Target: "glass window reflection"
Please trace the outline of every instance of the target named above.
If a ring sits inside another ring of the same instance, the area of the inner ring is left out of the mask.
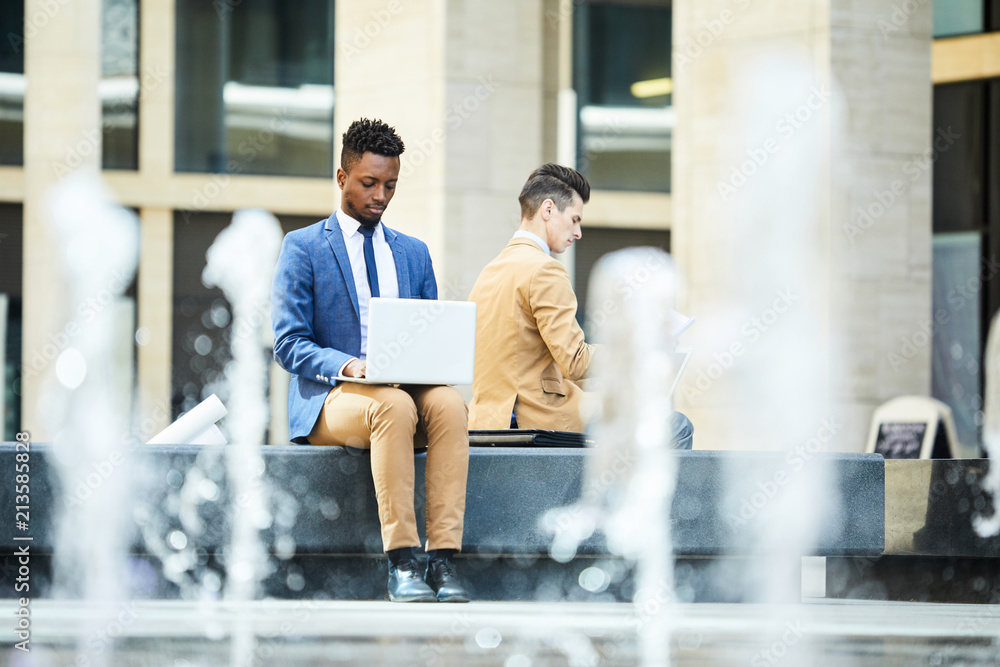
[[[21,410],[20,397],[22,342],[23,222],[23,207],[18,204],[0,204],[0,381],[0,440],[11,441],[21,426],[20,417]]]
[[[334,9],[332,0],[303,0],[293,3],[276,0],[177,0],[176,169],[182,171],[332,177],[333,102],[333,31]]]
[[[934,37],[944,37],[984,32],[984,0],[934,0],[933,5]]]
[[[579,108],[577,165],[595,188],[644,191],[669,191],[671,138],[674,119],[671,103],[671,4],[666,0],[637,5],[617,2],[586,2],[576,6],[574,36],[574,72]]]
[[[951,234],[936,234],[933,240],[933,313],[938,314],[932,336],[932,395],[951,407],[958,437],[964,445],[979,445],[983,403],[981,391],[981,373],[982,328],[979,289],[971,289],[969,285],[977,285],[980,277],[982,251],[980,234],[972,232]]]
[[[23,108],[25,88],[24,65],[24,44],[23,35],[25,2],[0,2],[0,45],[0,165],[23,165]]]
[[[139,36],[139,11],[138,0],[103,0],[101,70],[99,91],[102,107],[102,164],[105,169],[137,170],[138,166]]]

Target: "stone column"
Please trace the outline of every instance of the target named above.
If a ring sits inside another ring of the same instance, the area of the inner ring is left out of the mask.
[[[141,222],[141,267],[137,289],[138,325],[136,337],[137,347],[137,381],[140,427],[137,436],[144,442],[167,426],[171,420],[172,359],[173,267],[174,228],[172,210],[158,208],[144,208],[140,210]]]
[[[137,379],[139,406],[139,437],[144,441],[166,427],[171,421],[173,278],[173,211],[167,208],[145,207],[139,211],[142,227],[140,266],[137,289],[138,324]],[[165,183],[174,173],[175,31],[175,0],[142,0],[140,48],[141,46],[139,152],[141,176]]]
[[[441,298],[465,299],[481,268],[500,251],[520,222],[516,197],[528,173],[542,162],[553,135],[546,131],[543,103],[547,90],[542,36],[556,25],[547,23],[542,0],[513,0],[509,2],[465,3],[443,0],[361,0],[336,5],[336,54],[335,159],[339,165],[340,136],[351,122],[360,117],[378,117],[397,128],[406,145],[398,190],[385,218],[388,225],[428,242],[434,262]],[[339,204],[338,190],[332,194],[332,207]]]
[[[674,3],[674,62],[676,125],[673,158],[673,253],[689,285],[680,309],[699,319],[683,340],[697,350],[675,401],[695,424],[697,449],[788,449],[814,438],[824,449],[862,450],[873,408],[898,394],[928,395],[930,388],[930,342],[902,355],[902,340],[912,338],[931,317],[931,172],[925,161],[912,161],[931,148],[931,6],[912,2],[911,12],[901,12],[891,0],[856,3],[845,0],[786,0],[764,4],[741,0],[680,0]]]
[[[45,431],[43,416],[38,412],[41,386],[65,345],[58,328],[60,312],[74,305],[64,303],[57,288],[59,284],[57,254],[45,222],[47,192],[69,172],[98,174],[101,160],[101,114],[97,88],[100,70],[101,2],[55,2],[48,0],[25,0],[25,71],[27,87],[25,96],[24,169],[25,173],[23,274],[22,430],[30,431],[33,441],[44,441],[52,436]]]

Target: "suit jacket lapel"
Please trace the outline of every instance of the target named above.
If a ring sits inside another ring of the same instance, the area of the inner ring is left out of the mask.
[[[389,228],[383,223],[383,229],[386,241],[392,251],[395,265],[399,294],[400,298],[411,298],[408,260],[404,249],[399,241],[398,234]]]
[[[327,239],[332,249],[339,266],[353,305],[356,315],[360,319],[360,312],[357,293],[352,269],[344,240],[342,231],[334,213],[327,220],[325,228]]]

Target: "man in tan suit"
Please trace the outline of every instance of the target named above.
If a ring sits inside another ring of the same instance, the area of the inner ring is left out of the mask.
[[[469,415],[469,429],[504,429],[509,427],[584,432],[591,415],[579,383],[588,374],[598,346],[588,344],[576,318],[578,304],[567,269],[550,254],[561,253],[582,236],[581,224],[584,204],[589,200],[590,186],[586,179],[574,169],[547,163],[531,173],[519,196],[522,216],[520,227],[503,251],[482,270],[469,297],[477,306],[476,369]],[[693,429],[689,420],[681,413],[674,413],[674,448],[691,449]]]
[[[522,215],[520,228],[499,256],[483,269],[469,297],[478,307],[476,371],[469,417],[470,429],[501,429],[511,427],[513,411],[517,427],[583,432],[587,419],[580,414],[582,391],[577,382],[586,376],[597,347],[586,343],[584,333],[576,320],[577,302],[566,267],[549,255],[563,252],[581,235],[582,207],[589,200],[590,188],[585,178],[573,169],[547,163],[531,174],[519,197]]]

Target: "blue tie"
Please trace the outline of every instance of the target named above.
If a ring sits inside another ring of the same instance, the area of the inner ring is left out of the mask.
[[[380,295],[377,269],[374,252],[373,240],[372,238],[376,228],[367,228],[361,225],[358,230],[364,237],[364,254],[368,281],[372,297],[379,297]]]

